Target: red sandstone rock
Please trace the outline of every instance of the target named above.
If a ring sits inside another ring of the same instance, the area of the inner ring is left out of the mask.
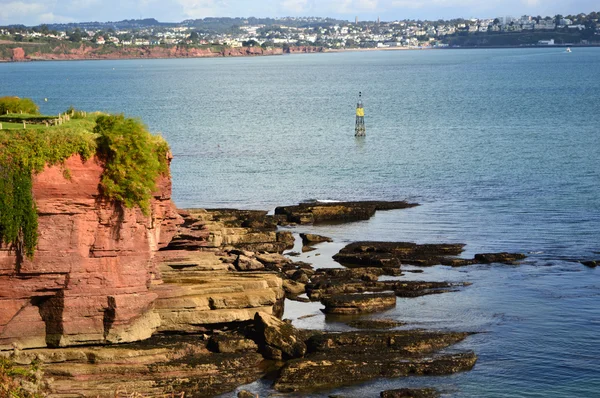
[[[22,48],[14,49],[23,52],[21,57],[15,57],[14,51],[11,60],[15,61],[32,60],[69,60],[92,59],[126,59],[149,58],[184,58],[207,57],[228,57],[249,56],[272,55],[281,55],[284,51],[280,48],[265,49],[257,47],[225,48],[218,52],[214,52],[210,49],[178,47],[142,46],[113,48],[110,52],[104,52],[105,47],[94,47],[83,44],[78,48],[72,49],[60,45],[56,47],[49,53],[35,52],[26,57]],[[300,48],[291,52],[317,52],[314,48]]]
[[[139,209],[121,209],[119,205],[101,201],[98,190],[102,167],[95,158],[84,163],[77,155],[67,160],[65,166],[70,170],[71,178],[65,180],[61,167],[49,167],[34,178],[33,189],[39,216],[39,244],[33,260],[26,259],[18,268],[15,255],[5,247],[0,247],[0,350],[9,348],[14,344],[24,347],[60,346],[133,341],[149,337],[160,323],[159,316],[152,311],[156,294],[148,290],[157,272],[154,257],[155,251],[166,246],[173,236],[181,219],[170,199],[171,191],[170,179],[166,177],[159,179],[150,216],[144,216]]]
[[[26,58],[25,53],[23,48],[17,47],[12,50],[12,61],[24,61]]]

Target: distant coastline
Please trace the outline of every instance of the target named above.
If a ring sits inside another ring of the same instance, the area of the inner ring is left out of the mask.
[[[566,44],[544,45],[468,46],[438,47],[426,47],[404,46],[368,48],[348,48],[332,49],[314,46],[303,46],[284,48],[238,47],[227,47],[217,50],[206,48],[166,47],[160,46],[145,46],[133,48],[115,48],[93,47],[82,46],[78,48],[67,51],[61,48],[56,48],[50,52],[30,51],[31,44],[17,47],[12,43],[0,42],[0,47],[12,44],[11,48],[5,48],[0,59],[0,63],[5,62],[61,61],[84,60],[151,59],[201,58],[238,57],[273,56],[289,54],[324,53],[363,52],[386,51],[427,50],[489,49],[543,48],[547,49],[573,47],[571,48],[592,47],[600,47],[600,44]]]

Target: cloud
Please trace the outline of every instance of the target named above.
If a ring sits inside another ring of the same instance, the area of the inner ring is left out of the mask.
[[[281,6],[284,11],[288,11],[296,13],[302,13],[306,11],[307,11],[309,4],[308,5],[308,0],[283,0],[281,4]]]
[[[31,18],[39,18],[40,15],[48,11],[47,5],[41,2],[29,3],[22,1],[12,1],[14,2],[9,2],[0,6],[0,24],[7,24],[20,23],[14,21],[19,21]]]
[[[188,18],[203,18],[209,16],[229,16],[231,11],[237,11],[235,10],[231,10],[227,2],[220,0],[175,0],[181,7],[184,16]]]
[[[37,17],[38,23],[42,24],[61,23],[65,23],[76,22],[75,18],[57,15],[56,16],[53,12],[49,12],[40,15]]]

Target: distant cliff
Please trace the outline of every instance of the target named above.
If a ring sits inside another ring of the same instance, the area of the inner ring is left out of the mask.
[[[73,46],[69,43],[55,46],[42,45],[38,46],[32,45],[0,44],[0,61],[24,61],[47,60],[83,60],[106,59],[183,58],[222,57],[263,56],[274,55],[281,55],[285,53],[296,53],[323,52],[324,48],[307,46],[283,48],[241,47],[237,48],[227,47],[209,47],[177,46],[142,46],[124,47],[88,45]]]

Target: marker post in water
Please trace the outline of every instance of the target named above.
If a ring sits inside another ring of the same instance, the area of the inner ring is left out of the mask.
[[[357,137],[366,135],[366,131],[364,119],[364,109],[361,97],[362,97],[362,92],[359,92],[359,99],[357,105],[356,112],[355,135]]]

